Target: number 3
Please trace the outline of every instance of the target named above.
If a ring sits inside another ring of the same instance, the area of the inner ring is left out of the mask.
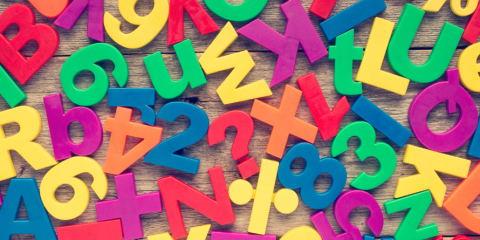
[[[334,140],[331,147],[331,153],[334,158],[348,150],[347,142],[351,138],[355,136],[359,138],[361,142],[359,147],[355,151],[360,161],[364,161],[368,157],[375,157],[379,162],[380,166],[378,171],[374,175],[370,175],[364,172],[362,172],[354,179],[350,182],[350,185],[358,189],[365,190],[369,190],[377,187],[389,179],[395,170],[397,161],[396,154],[391,146],[383,142],[379,142],[375,143],[376,136],[374,128],[369,123],[361,121],[357,121],[349,124],[342,129]]]

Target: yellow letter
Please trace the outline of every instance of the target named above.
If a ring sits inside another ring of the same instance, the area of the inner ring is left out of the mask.
[[[468,46],[461,54],[458,60],[457,66],[459,70],[460,77],[462,82],[465,87],[472,91],[480,92],[480,78],[478,73],[480,72],[480,64],[477,64],[477,60],[480,54],[480,43],[475,43],[475,44]]]
[[[409,84],[409,79],[381,70],[381,68],[388,45],[393,31],[394,23],[377,17],[374,21],[361,64],[357,74],[356,80],[361,82],[387,90],[401,95],[405,95]]]
[[[124,19],[130,23],[135,25],[139,25],[132,33],[124,34],[120,29],[121,22],[119,21],[108,12],[105,13],[104,20],[105,29],[108,34],[115,42],[124,47],[134,49],[145,46],[153,40],[163,28],[168,18],[169,10],[169,4],[167,0],[154,0],[154,6],[151,12],[146,16],[142,17],[136,14],[134,7],[138,0],[118,0],[118,6],[119,10]]]
[[[187,240],[205,240],[208,235],[209,229],[210,231],[211,224],[206,224],[208,225],[204,225],[191,228],[188,235]],[[163,234],[159,234],[148,236],[148,240],[173,240],[173,239],[169,233],[161,233]]]
[[[0,112],[0,181],[17,176],[14,168],[9,150],[14,150],[19,154],[36,170],[55,165],[57,162],[41,145],[32,141],[39,135],[41,128],[41,119],[39,113],[34,108],[26,106],[21,106]],[[10,137],[6,138],[3,129],[3,125],[13,122],[17,122],[20,128],[18,133]]]
[[[88,205],[90,196],[88,188],[83,181],[75,177],[76,176],[82,173],[90,173],[93,177],[93,182],[91,186],[94,191],[99,198],[101,200],[105,198],[108,188],[108,182],[101,166],[93,159],[86,157],[73,157],[63,161],[59,164],[48,171],[41,182],[40,191],[42,201],[49,213],[57,219],[68,220],[78,217],[85,211]],[[68,203],[59,203],[55,198],[55,191],[63,184],[70,185],[74,190],[74,196]]]
[[[438,207],[442,207],[443,202],[446,191],[446,187],[435,171],[463,178],[467,177],[471,161],[441,153],[436,152],[411,145],[407,145],[404,157],[404,162],[415,166],[419,174],[414,175],[407,177],[399,178],[394,198],[398,198],[429,189],[436,202]]]
[[[263,79],[238,88],[237,87],[253,67],[255,64],[247,50],[221,57],[220,56],[233,42],[238,36],[238,35],[229,21],[225,26],[204,53],[199,60],[202,67],[207,75],[217,72],[233,68],[233,70],[220,86],[217,90],[217,93],[224,104],[228,104],[273,95],[267,83]]]

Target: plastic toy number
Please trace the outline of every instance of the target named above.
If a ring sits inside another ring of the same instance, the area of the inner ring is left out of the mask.
[[[63,220],[69,220],[80,216],[86,209],[88,205],[90,196],[89,191],[85,183],[81,180],[75,177],[76,176],[82,173],[90,173],[93,177],[92,188],[100,200],[106,197],[108,186],[108,182],[101,166],[93,159],[86,157],[73,157],[63,161],[51,169],[44,177],[40,186],[40,194],[45,207],[53,217]],[[70,185],[73,189],[75,194],[71,200],[66,203],[60,203],[55,198],[55,191],[63,184]]]
[[[117,5],[122,16],[130,23],[139,26],[132,32],[127,34],[123,33],[120,29],[121,22],[114,17],[109,12],[105,12],[104,19],[105,30],[108,34],[115,42],[124,47],[134,49],[140,48],[151,42],[163,28],[169,16],[169,4],[167,0],[154,0],[154,6],[151,12],[146,16],[140,17],[134,10],[137,0],[119,0]]]
[[[361,142],[360,146],[355,151],[356,155],[358,156],[360,161],[364,161],[368,157],[375,157],[379,162],[380,166],[378,172],[373,175],[369,175],[362,171],[355,179],[350,182],[350,185],[361,190],[369,190],[377,187],[389,179],[394,172],[396,167],[397,159],[396,154],[392,147],[386,143],[380,142],[375,143],[376,136],[374,128],[369,123],[361,121],[357,121],[349,124],[342,129],[334,140],[331,147],[331,153],[333,157],[335,157],[342,153],[346,152],[348,149],[347,141],[354,136],[359,138]]]
[[[207,114],[201,109],[195,105],[183,102],[171,102],[162,107],[157,114],[157,117],[167,121],[172,122],[179,116],[184,115],[190,119],[190,125],[187,130],[172,137],[162,142],[153,148],[147,155],[144,161],[172,168],[194,174],[197,173],[200,161],[199,159],[182,156],[175,154],[175,152],[184,148],[197,142],[205,136],[208,130],[209,122]]]
[[[98,103],[104,98],[108,90],[110,82],[106,71],[100,66],[95,63],[105,60],[110,60],[114,63],[115,69],[111,72],[114,78],[120,87],[124,87],[128,81],[129,73],[127,62],[121,52],[112,45],[104,43],[96,43],[88,46],[76,52],[67,59],[62,67],[60,74],[60,80],[64,91],[68,98],[77,105],[84,106],[90,106]],[[81,72],[87,70],[93,73],[95,79],[92,85],[88,88],[84,90],[78,89],[75,85],[75,77]]]
[[[314,145],[307,143],[298,143],[291,148],[285,155],[281,161],[278,172],[279,181],[287,188],[294,189],[300,188],[300,194],[304,202],[310,207],[316,209],[323,209],[332,204],[341,192],[346,182],[347,175],[345,167],[336,159],[327,157],[320,159],[318,151]],[[314,181],[321,173],[328,173],[332,179],[332,183],[329,189],[323,193],[318,193],[314,188]],[[291,164],[297,157],[303,158],[306,162],[306,166],[304,170],[297,174],[292,172],[290,168]]]

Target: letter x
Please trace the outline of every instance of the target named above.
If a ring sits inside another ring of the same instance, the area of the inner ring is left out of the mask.
[[[302,93],[301,91],[290,86],[286,85],[279,108],[277,109],[259,100],[255,100],[250,115],[259,120],[273,126],[272,132],[267,147],[266,152],[278,158],[282,158],[287,141],[290,134],[300,138],[311,143],[315,141],[318,129],[314,126],[295,117],[299,103],[301,99]]]

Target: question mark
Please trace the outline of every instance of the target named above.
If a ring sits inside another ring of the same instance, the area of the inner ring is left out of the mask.
[[[234,110],[225,113],[216,118],[212,123],[208,131],[208,142],[210,146],[214,145],[225,140],[226,139],[225,132],[227,128],[232,126],[237,129],[237,133],[233,142],[231,150],[231,153],[234,160],[239,160],[237,167],[243,179],[245,179],[259,172],[259,169],[253,157],[248,158],[249,151],[248,146],[253,135],[254,129],[254,123],[250,115],[240,110]]]

